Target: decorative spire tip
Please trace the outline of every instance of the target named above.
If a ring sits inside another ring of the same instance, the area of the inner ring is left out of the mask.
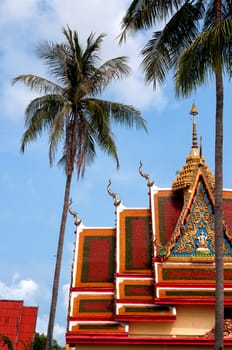
[[[197,114],[198,116],[198,111],[194,102],[193,101],[192,107],[190,112],[190,116],[191,114],[193,118],[193,123],[192,140],[192,148],[194,149],[198,148],[197,134],[196,119]]]
[[[194,102],[193,101],[192,107],[190,111],[190,115],[194,115],[192,116],[198,115],[198,111]]]

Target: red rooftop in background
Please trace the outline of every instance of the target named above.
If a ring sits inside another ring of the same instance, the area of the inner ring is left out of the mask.
[[[25,350],[25,346],[28,347],[33,340],[34,335],[35,331],[38,307],[28,307],[23,305],[23,301],[5,300],[0,300],[0,334],[6,336],[10,338],[13,344],[15,350]],[[7,348],[0,343],[0,350],[6,350]]]

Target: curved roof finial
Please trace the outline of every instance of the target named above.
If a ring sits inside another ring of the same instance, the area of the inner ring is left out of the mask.
[[[114,199],[114,205],[117,206],[121,203],[121,200],[118,199],[117,194],[113,192],[110,190],[110,186],[112,182],[111,183],[111,179],[109,179],[107,187],[107,191],[111,197],[112,196]]]
[[[140,162],[139,168],[138,171],[139,169],[139,174],[147,180],[147,186],[150,187],[154,184],[154,181],[150,180],[150,178],[148,174],[142,172],[142,167],[143,165],[141,161]]]
[[[78,218],[78,213],[73,211],[71,208],[72,200],[72,198],[70,198],[68,208],[69,213],[74,217],[74,223],[76,226],[80,225],[80,224],[82,220]]]
[[[192,142],[192,148],[198,148],[197,134],[196,121],[196,116],[198,115],[198,111],[194,102],[193,101],[192,107],[190,111],[190,115],[194,116],[193,117],[193,125]]]

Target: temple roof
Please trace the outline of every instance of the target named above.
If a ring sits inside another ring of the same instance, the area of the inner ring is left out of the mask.
[[[208,307],[215,304],[215,239],[214,235],[215,215],[215,206],[214,197],[215,179],[202,154],[202,145],[198,146],[196,121],[197,111],[194,103],[190,112],[193,119],[192,144],[191,150],[170,189],[164,189],[157,187],[147,174],[142,171],[142,163],[140,163],[139,174],[146,179],[149,190],[149,208],[127,208],[110,188],[111,180],[106,188],[113,199],[115,214],[115,225],[111,228],[88,228],[81,223],[76,213],[72,211],[77,229],[70,293],[69,322],[67,337],[67,342],[72,345],[79,342],[87,343],[92,341],[92,335],[101,345],[104,338],[110,339],[109,344],[119,344],[122,337],[130,345],[135,338],[130,336],[129,324],[137,322],[172,323],[178,318],[177,308],[181,305],[203,305]],[[223,190],[223,218],[224,222],[223,241],[225,267],[224,271],[225,281],[225,305],[232,307],[232,190]],[[188,337],[193,333],[190,326]],[[180,337],[182,346],[186,341]]]

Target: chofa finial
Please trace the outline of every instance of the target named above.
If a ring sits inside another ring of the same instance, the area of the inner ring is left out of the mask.
[[[143,165],[141,161],[140,162],[139,168],[138,171],[139,169],[139,174],[147,180],[147,186],[150,187],[154,184],[154,181],[150,180],[150,178],[148,174],[142,172],[142,167]]]
[[[112,196],[114,199],[114,205],[117,206],[121,203],[121,200],[118,199],[117,194],[111,191],[110,188],[112,181],[111,183],[111,179],[109,179],[107,187],[107,191],[111,197]]]
[[[72,200],[72,198],[70,198],[68,208],[69,212],[74,218],[74,223],[76,226],[80,225],[80,224],[82,220],[78,218],[78,213],[73,211],[71,208]]]

